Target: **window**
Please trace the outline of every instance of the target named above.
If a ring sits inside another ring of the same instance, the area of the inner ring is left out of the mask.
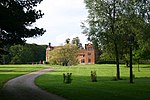
[[[85,54],[80,54],[80,56],[85,57]]]
[[[83,59],[81,59],[81,63],[85,63],[85,60]]]
[[[85,57],[85,54],[81,55],[84,57]]]
[[[88,63],[91,63],[91,59],[88,59]]]
[[[88,53],[88,56],[91,56],[91,53]]]

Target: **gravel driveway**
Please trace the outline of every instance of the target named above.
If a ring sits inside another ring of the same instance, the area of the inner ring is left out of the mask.
[[[54,70],[50,68],[47,68],[49,69],[45,69],[40,71],[30,73],[13,79],[7,82],[4,86],[2,90],[3,90],[3,100],[66,100],[63,98],[58,96],[47,92],[42,90],[35,85],[34,82],[35,78],[40,75],[45,73],[46,72]]]

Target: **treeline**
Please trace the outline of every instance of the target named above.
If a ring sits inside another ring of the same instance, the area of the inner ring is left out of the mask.
[[[23,64],[40,63],[44,61],[45,61],[45,54],[47,45],[43,45],[31,44],[26,44],[24,45],[18,45],[10,46],[8,49],[8,53],[7,55],[3,55],[1,61],[2,64]]]

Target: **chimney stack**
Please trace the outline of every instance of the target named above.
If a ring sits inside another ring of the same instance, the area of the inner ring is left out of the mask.
[[[49,43],[49,47],[51,47],[51,43]]]

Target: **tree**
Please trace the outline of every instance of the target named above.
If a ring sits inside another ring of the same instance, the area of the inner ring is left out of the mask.
[[[5,62],[10,63],[16,64],[21,63],[23,64],[37,62],[46,60],[45,59],[46,46],[44,45],[30,44],[26,44],[24,45],[15,45],[10,47],[9,51],[9,55],[6,57],[5,58],[9,60],[10,58],[10,61],[6,61],[5,59]],[[9,58],[9,59],[7,58],[8,56]]]
[[[104,45],[108,47],[108,44],[113,44],[114,52],[116,57],[117,75],[117,79],[120,79],[119,62],[119,58],[118,43],[121,39],[119,38],[119,34],[117,34],[116,25],[116,17],[117,17],[120,10],[118,6],[117,8],[118,3],[121,3],[118,1],[117,3],[116,0],[85,0],[86,6],[88,10],[89,14],[87,22],[88,22],[89,26],[89,28],[86,28],[86,34],[89,36],[89,40],[94,41],[96,37],[96,41],[98,41],[103,47],[104,49]]]
[[[53,64],[65,65],[65,66],[78,64],[78,57],[77,59],[78,53],[78,47],[76,45],[72,44],[66,44],[66,45],[59,47],[54,48],[54,50],[50,51],[49,54],[49,61],[52,65]]]
[[[79,46],[80,42],[80,41],[79,37],[76,37],[72,39],[72,44],[74,44],[78,46]]]
[[[0,49],[1,47],[4,51],[4,47],[9,44],[11,45],[16,44],[24,43],[25,41],[24,37],[25,38],[39,36],[44,34],[45,30],[43,28],[33,27],[33,25],[31,25],[37,21],[35,20],[42,18],[43,14],[41,11],[42,10],[35,10],[35,6],[36,8],[37,4],[40,4],[42,0],[1,0],[0,3]]]
[[[27,48],[25,48],[21,45],[14,45],[16,46],[11,46],[10,49],[11,58],[11,62],[10,63],[16,64],[17,63],[18,64],[26,62],[26,61],[31,59],[34,57],[31,57],[31,54],[33,54],[29,52],[32,52]],[[29,53],[30,56],[28,56]]]
[[[150,23],[145,23],[147,24],[143,23],[143,26],[141,26],[142,29],[140,33],[138,34],[137,35],[137,42],[138,44],[135,51],[134,50],[136,58],[141,59],[145,59],[146,60],[150,59]]]
[[[70,43],[70,38],[68,38],[64,41],[68,44]]]
[[[140,30],[146,29],[144,28],[143,29],[144,24],[149,24],[149,8],[148,8],[150,4],[149,0],[85,0],[86,8],[87,8],[89,13],[88,18],[86,21],[87,24],[88,22],[88,27],[87,25],[83,23],[82,28],[84,29],[83,32],[83,33],[87,35],[89,40],[93,42],[95,42],[96,41],[100,48],[101,47],[103,49],[107,49],[104,51],[111,52],[113,56],[114,55],[116,59],[117,75],[117,79],[120,79],[119,63],[119,59],[123,56],[123,54],[128,52],[130,50],[127,50],[129,46],[129,45],[127,42],[127,37],[132,35],[133,36],[137,36],[135,37],[139,40],[141,40],[140,38],[141,36],[138,37],[138,34],[144,33]],[[147,28],[146,30],[149,33]]]
[[[80,41],[79,37],[76,37],[72,39],[72,44],[76,44],[75,45],[79,47],[77,48],[83,49],[82,43],[80,43]]]

